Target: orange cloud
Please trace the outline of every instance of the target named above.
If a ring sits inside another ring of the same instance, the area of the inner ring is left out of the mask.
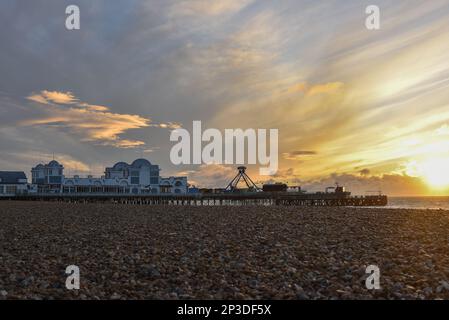
[[[300,92],[304,93],[309,96],[312,96],[322,94],[333,94],[338,92],[344,87],[344,83],[340,82],[333,82],[322,84],[309,85],[308,83],[302,82],[289,87],[287,91],[290,93]]]
[[[117,140],[109,142],[105,142],[101,144],[103,145],[106,146],[111,146],[124,149],[130,149],[145,145],[146,144],[142,141],[125,139],[121,139],[123,140]],[[144,152],[147,152],[147,150],[144,150]]]
[[[43,95],[38,94],[34,94],[27,97],[28,101],[29,100],[43,104],[48,104],[48,103],[47,99],[42,96]]]
[[[19,124],[28,126],[35,125],[46,125],[56,127],[64,127],[79,135],[83,141],[90,141],[97,142],[102,145],[113,146],[119,148],[134,148],[146,144],[142,141],[123,139],[119,136],[132,129],[138,129],[150,126],[151,120],[138,115],[126,114],[122,114],[110,112],[108,107],[88,104],[80,101],[70,92],[52,92],[45,90],[38,94],[36,94],[26,97],[30,100],[46,106],[42,111],[46,114],[40,118],[23,121]],[[72,104],[69,108],[59,106],[58,104]]]
[[[305,156],[312,156],[317,154],[317,152],[313,151],[306,151],[298,150],[300,151],[295,151],[283,153],[283,155],[284,159],[291,160],[297,160]]]
[[[343,88],[344,84],[341,82],[333,82],[331,83],[315,85],[310,88],[307,93],[310,96],[321,94],[332,94],[337,92]]]
[[[79,105],[81,106],[92,111],[95,111],[104,112],[109,110],[109,108],[105,106],[96,105],[92,105],[85,103],[83,103]]]
[[[150,124],[151,119],[142,117],[138,115],[112,113],[108,106],[95,105],[79,101],[71,92],[61,92],[44,90],[37,94],[33,94],[27,97],[27,99],[46,106],[45,112],[49,115],[38,119],[27,120],[20,123],[22,125],[46,125],[54,127],[64,127],[69,128],[76,133],[82,136],[84,141],[95,141],[104,146],[111,146],[119,148],[136,148],[145,145],[144,141],[125,139],[119,137],[129,130],[150,127],[173,129],[181,128],[181,123],[171,122],[155,124]],[[70,108],[61,108],[58,104],[70,104]]]
[[[307,83],[302,82],[304,83],[299,83],[292,86],[288,89],[288,92],[292,93],[295,92],[306,92],[308,86]]]
[[[189,182],[193,185],[210,188],[226,187],[227,185],[236,174],[236,170],[233,166],[229,166],[217,164],[204,164],[199,166],[197,170],[190,170],[177,173],[181,175],[188,173],[189,178]]]
[[[169,123],[165,123],[155,124],[151,126],[167,129],[178,129],[182,127],[182,124],[174,122],[167,122]]]
[[[61,154],[59,153],[55,154],[43,153],[39,152],[38,155],[39,159],[36,158],[36,151],[24,151],[26,152],[14,153],[8,153],[12,156],[18,161],[26,161],[26,163],[34,165],[39,162],[48,162],[56,158],[59,162],[63,163],[65,170],[74,170],[82,172],[87,172],[91,171],[91,167],[87,164],[66,154]]]
[[[379,176],[345,174],[333,174],[328,177],[320,179],[316,181],[309,181],[303,183],[304,190],[311,192],[318,191],[322,191],[329,186],[334,186],[336,182],[345,187],[355,195],[363,195],[368,194],[373,191],[380,191],[390,196],[413,196],[430,194],[429,188],[426,185],[422,179],[406,175],[390,174],[386,174]]]
[[[70,92],[66,92],[50,91],[44,90],[37,94],[33,94],[27,97],[27,99],[33,101],[44,104],[54,103],[59,104],[72,104],[77,102],[79,100],[75,98],[75,96]]]
[[[171,9],[171,14],[175,16],[205,15],[210,16],[215,16],[223,14],[227,14],[237,12],[252,2],[254,0],[216,0],[212,1],[208,0],[189,0],[191,1],[176,2]]]

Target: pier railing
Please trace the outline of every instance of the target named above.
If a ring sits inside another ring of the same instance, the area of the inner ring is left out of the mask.
[[[172,205],[191,206],[214,205],[264,205],[287,206],[386,206],[388,203],[388,197],[383,195],[365,196],[355,196],[341,195],[334,193],[311,194],[299,193],[256,192],[254,193],[231,193],[209,194],[140,194],[133,195],[126,194],[110,194],[80,193],[72,194],[68,193],[60,194],[34,194],[0,197],[0,200],[43,201],[55,201],[77,203],[116,203],[129,204],[152,205]]]

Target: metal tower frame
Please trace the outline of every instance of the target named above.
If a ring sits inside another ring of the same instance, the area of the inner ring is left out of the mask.
[[[249,189],[253,188],[256,191],[260,191],[260,189],[251,179],[246,173],[246,167],[242,166],[238,168],[238,173],[231,181],[225,189],[225,191],[229,191],[233,192],[239,188],[237,186],[242,178],[248,188]]]

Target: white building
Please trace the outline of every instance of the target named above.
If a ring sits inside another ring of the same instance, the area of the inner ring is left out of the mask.
[[[165,194],[171,194],[169,193],[176,194],[185,194],[188,192],[188,188],[187,177],[171,177],[167,178],[161,178],[160,181],[160,193]]]
[[[16,172],[0,171],[0,196],[11,196],[19,194],[23,194],[27,192],[28,189],[26,176],[24,172]]]
[[[105,175],[101,177],[95,177],[91,176],[83,177],[78,176],[70,177],[63,176],[63,167],[54,160],[47,165],[39,165],[32,169],[33,183],[37,185],[37,192],[87,193],[104,194],[181,194],[187,193],[187,177],[174,177],[164,178],[160,177],[160,169],[158,165],[154,165],[145,159],[139,159],[130,164],[123,162],[118,162],[113,166],[105,169]]]
[[[47,164],[39,164],[31,170],[32,176],[32,185],[36,188],[32,188],[40,193],[60,193],[61,189],[64,178],[63,173],[64,167],[54,160]]]
[[[153,193],[159,193],[160,169],[158,165],[154,165],[145,159],[137,159],[130,165],[124,162],[117,163],[112,167],[105,169],[105,179],[119,179],[121,184],[122,183],[131,189],[131,193],[142,193],[138,190],[146,190]]]

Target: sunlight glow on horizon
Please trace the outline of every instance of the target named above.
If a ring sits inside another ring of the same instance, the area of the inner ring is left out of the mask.
[[[431,159],[423,163],[421,167],[422,174],[425,180],[430,186],[430,187],[436,191],[449,188],[449,159],[439,158],[441,159]]]

